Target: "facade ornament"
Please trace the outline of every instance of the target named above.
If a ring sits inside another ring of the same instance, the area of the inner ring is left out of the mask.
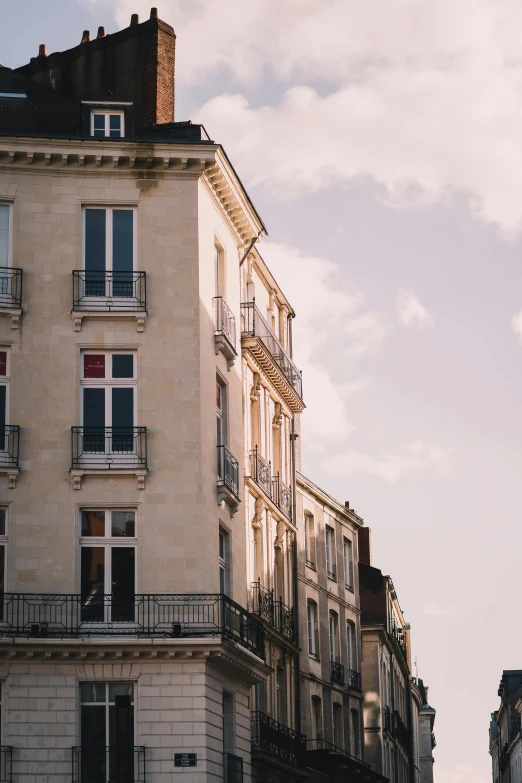
[[[260,529],[262,526],[262,522],[264,510],[264,506],[263,502],[260,498],[256,498],[254,506],[254,515],[251,522],[253,529]]]
[[[250,401],[255,402],[259,400],[261,389],[261,381],[259,373],[253,373],[253,385],[250,394]]]
[[[276,537],[274,543],[274,548],[283,548],[283,545],[286,531],[286,527],[284,522],[280,521],[277,524],[277,528]]]
[[[282,413],[282,407],[281,403],[277,402],[275,404],[275,412],[273,417],[272,424],[273,428],[276,429],[280,428],[282,425],[283,414]]]

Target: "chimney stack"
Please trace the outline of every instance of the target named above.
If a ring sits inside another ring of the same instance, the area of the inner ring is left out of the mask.
[[[131,15],[131,19],[130,24],[131,26],[139,24],[139,16],[136,12]]]
[[[81,44],[86,43],[90,41],[90,31],[88,30],[84,30],[81,41]]]
[[[358,529],[358,539],[359,561],[365,565],[371,566],[371,529],[367,527],[362,527]]]
[[[153,19],[157,19],[158,17],[158,10],[156,7],[152,7],[150,13],[150,18]]]
[[[47,56],[46,49],[46,45],[44,44],[40,44],[39,47],[39,56]]]
[[[98,29],[97,38],[100,38],[105,37],[106,34],[104,26],[100,26]]]

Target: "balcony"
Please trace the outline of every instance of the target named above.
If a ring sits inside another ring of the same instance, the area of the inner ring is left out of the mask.
[[[205,637],[223,637],[247,649],[263,660],[265,655],[263,627],[259,620],[225,595],[163,594],[105,595],[93,591],[87,595],[73,594],[35,594],[5,593],[0,598],[0,638],[32,638],[65,639],[87,637],[116,637],[178,639]]]
[[[306,766],[320,774],[322,779],[334,780],[353,781],[368,781],[368,783],[389,783],[389,778],[383,776],[376,772],[372,771],[369,765],[358,758],[350,754],[343,749],[321,738],[307,741]]]
[[[221,351],[227,360],[228,370],[232,367],[235,361],[237,355],[236,346],[236,324],[235,317],[223,298],[221,296],[213,298],[214,331],[215,349],[216,356]]]
[[[268,325],[255,304],[255,299],[254,301],[241,304],[241,336],[244,343],[250,350],[295,413],[303,410],[302,376],[292,359]]]
[[[306,737],[281,724],[262,712],[251,712],[252,752],[267,753],[293,765],[302,765],[306,751]]]
[[[410,736],[410,732],[404,723],[398,711],[395,711],[394,715],[395,721],[395,731],[397,739],[403,746],[405,749],[409,750],[411,740]]]
[[[393,734],[392,719],[392,715],[391,711],[389,707],[385,707],[382,712],[383,712],[383,729],[391,735]]]
[[[12,783],[13,778],[12,769],[12,746],[0,746],[0,783]]]
[[[252,612],[266,622],[269,626],[291,642],[295,643],[295,622],[293,609],[286,606],[281,599],[277,600],[274,599],[274,591],[268,589],[259,581],[252,584]]]
[[[406,635],[404,630],[401,628],[399,628],[393,621],[390,635],[397,643],[404,659],[407,664],[408,662],[408,656],[406,639]]]
[[[75,481],[75,489],[79,489],[82,476],[87,473],[95,474],[108,472],[124,474],[129,473],[138,476],[138,488],[143,489],[147,466],[147,427],[94,427],[72,427],[72,464],[71,473]]]
[[[331,660],[331,681],[343,684],[345,680],[344,675],[344,665],[337,661]]]
[[[22,284],[23,274],[22,269],[9,267],[0,267],[0,314],[10,315],[12,320],[11,325],[13,329],[17,329],[19,325],[19,321],[22,311]]]
[[[217,458],[218,462],[217,481],[218,502],[221,503],[223,500],[230,506],[232,514],[236,513],[240,501],[239,496],[239,466],[238,462],[233,456],[226,446],[220,444],[217,448]]]
[[[19,453],[20,427],[17,425],[4,425],[0,430],[0,475],[8,475],[9,488],[15,488],[17,479],[19,472]]]
[[[136,746],[127,748],[123,747],[81,747],[77,746],[72,748],[72,783],[146,783],[145,746]]]
[[[235,755],[227,753],[225,756],[225,783],[243,783],[243,759]]]
[[[281,479],[279,474],[273,478],[271,474],[271,462],[262,457],[257,446],[249,453],[250,459],[250,476],[263,491],[266,496],[270,499],[290,521],[292,517],[291,512],[291,490]]]
[[[348,681],[349,687],[355,690],[362,691],[362,685],[361,676],[360,672],[350,669],[348,671]]]
[[[131,317],[137,319],[137,331],[143,331],[146,317],[146,273],[131,271],[116,272],[81,270],[74,270],[72,274],[73,288],[72,314],[76,331],[81,331],[82,317]]]

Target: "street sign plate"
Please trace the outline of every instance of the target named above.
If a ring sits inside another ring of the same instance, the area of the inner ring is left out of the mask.
[[[174,753],[174,767],[197,767],[197,753]]]

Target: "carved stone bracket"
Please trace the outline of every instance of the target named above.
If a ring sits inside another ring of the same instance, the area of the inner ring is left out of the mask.
[[[260,498],[256,498],[254,506],[254,515],[251,522],[253,529],[260,529],[262,525],[263,516],[265,508],[263,502]]]
[[[284,522],[280,521],[277,524],[276,537],[274,543],[274,548],[282,548],[284,542],[286,530],[286,526]]]
[[[77,311],[71,313],[75,332],[80,332],[82,329],[82,320],[86,318],[111,319],[134,319],[136,322],[136,328],[137,332],[144,332],[147,318],[147,313],[142,311],[137,311],[133,312],[129,311],[116,312],[112,311]]]
[[[273,428],[276,429],[281,428],[283,419],[283,416],[281,403],[277,402],[275,404],[275,411],[272,423]]]
[[[250,401],[254,402],[258,401],[260,397],[261,387],[261,381],[259,373],[254,372],[253,375],[253,383],[250,394]]]
[[[15,469],[17,470],[8,471],[7,473],[8,479],[8,489],[12,489],[16,488],[16,484],[19,473],[19,469]]]

